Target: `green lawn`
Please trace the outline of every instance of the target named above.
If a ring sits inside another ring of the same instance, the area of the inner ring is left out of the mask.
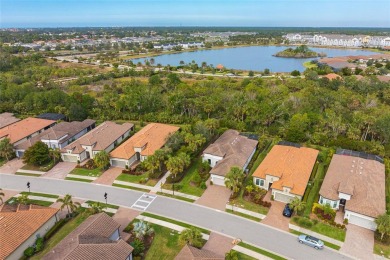
[[[76,228],[86,219],[90,216],[87,212],[87,211],[81,213],[67,223],[58,231],[47,241],[45,243],[44,249],[38,254],[32,257],[31,260],[38,260],[42,258],[43,256],[49,252],[63,239]]]
[[[231,209],[226,209],[225,211],[232,214],[242,217],[258,222],[262,221],[260,220],[262,219],[253,216],[241,213],[236,211],[232,211]]]
[[[272,259],[280,260],[284,260],[287,259],[282,257],[267,251],[253,246],[242,242],[241,241],[238,245],[242,247],[246,248],[253,251],[268,257]]]
[[[257,259],[252,257],[237,251],[233,250],[234,251],[237,253],[238,259],[239,260],[255,260]]]
[[[122,188],[135,190],[143,192],[148,192],[151,190],[145,189],[144,189],[136,187],[124,185],[118,184],[113,183],[112,186]]]
[[[329,237],[343,242],[345,241],[346,231],[342,229],[337,228],[321,222],[317,222],[319,223],[315,224],[310,228],[302,227],[315,232]],[[291,219],[291,221],[292,223],[298,226],[301,226],[295,221],[295,217]]]
[[[29,164],[24,165],[21,169],[25,170],[42,171],[46,172],[53,168],[55,164],[54,165],[53,161],[49,161],[49,162],[44,164],[40,166],[33,165]]]
[[[42,175],[38,174],[27,173],[21,172],[16,172],[15,175],[20,175],[34,177],[39,177]]]
[[[326,241],[323,241],[325,245],[326,246],[332,248],[336,250],[340,250],[341,247],[339,246]],[[297,235],[305,234],[306,233],[299,232],[295,230],[290,229],[289,232]]]
[[[66,177],[65,180],[77,181],[84,182],[88,182],[89,183],[93,181],[93,180],[82,179],[70,177]]]
[[[182,186],[179,191],[180,192],[200,197],[201,196],[205,190],[193,185],[191,185],[191,181],[194,175],[197,173],[199,166],[202,162],[202,158],[198,157],[191,165],[190,167],[184,175],[183,179],[178,183],[176,183]],[[172,189],[170,185],[164,185],[166,189]]]
[[[53,198],[57,199],[59,197],[58,195],[48,194],[43,193],[29,192],[21,192],[21,194],[26,194],[30,196],[37,196],[42,197]]]
[[[229,204],[234,204],[234,207],[238,207],[251,211],[262,214],[266,215],[268,213],[269,209],[258,204],[246,200],[242,197],[240,196],[232,200],[230,200]]]
[[[71,174],[83,176],[95,177],[99,177],[103,172],[100,168],[97,168],[92,170],[81,168],[75,168],[69,173]]]
[[[182,222],[175,220],[171,219],[161,216],[145,212],[144,212],[140,215],[152,218],[157,219],[164,221],[181,226],[187,228],[195,227],[195,228],[199,229],[202,233],[206,234],[210,234],[211,232],[208,230],[198,227]]]
[[[183,197],[174,195],[160,192],[157,192],[158,195],[164,196],[177,199],[193,203],[194,202],[196,201],[185,197]]]
[[[155,232],[155,236],[151,246],[150,247],[145,256],[145,260],[152,260],[156,259],[163,260],[169,260],[174,259],[176,255],[180,252],[185,243],[179,241],[179,233],[168,228],[157,225],[151,224],[151,225]]]
[[[384,256],[386,258],[390,258],[390,245],[383,244],[378,241],[375,241],[374,244],[374,253],[378,255]]]
[[[141,175],[139,175],[123,174],[123,173],[119,175],[116,180],[128,182],[140,184],[140,182],[143,178],[144,179],[148,178],[147,172]],[[155,186],[158,181],[159,180],[149,179],[144,185],[151,186]]]
[[[95,203],[93,202],[99,203],[107,207],[107,208],[118,209],[119,209],[119,206],[111,204],[106,204],[103,202],[99,202],[88,200],[89,201],[84,202],[88,204],[89,203]]]
[[[308,62],[304,62],[303,65],[305,68],[316,68],[317,66],[317,64],[310,63],[312,62],[310,61],[306,61]]]
[[[30,200],[29,198],[29,204],[32,204],[41,206],[48,207],[52,205],[54,203],[52,202],[45,201],[35,200]]]

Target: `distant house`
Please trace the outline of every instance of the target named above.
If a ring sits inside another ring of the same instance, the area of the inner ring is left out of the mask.
[[[45,113],[41,114],[35,117],[37,118],[51,120],[57,121],[61,120],[63,121],[67,121],[67,117],[65,115],[56,113]]]
[[[15,117],[13,113],[9,113],[5,112],[0,114],[0,129],[1,129],[7,126],[17,122],[21,120],[20,119]]]
[[[330,73],[322,77],[325,78],[326,78],[331,81],[334,80],[340,79],[341,81],[342,77],[341,76],[335,73]]]
[[[133,247],[121,239],[119,229],[120,225],[105,213],[100,213],[91,216],[82,223],[73,231],[69,234],[41,259],[46,260],[68,260],[99,259],[132,260],[132,255]]]
[[[283,145],[278,144],[274,146],[253,174],[253,183],[257,186],[266,190],[272,189],[272,194],[275,200],[287,203],[295,197],[302,199],[308,182],[317,158],[319,151],[311,148],[297,146]]]
[[[9,138],[11,143],[15,146],[37,135],[47,129],[56,124],[57,121],[34,118],[27,118],[7,126],[0,129],[0,140],[4,138]]]
[[[58,209],[51,208],[32,205],[20,205],[14,210],[9,210],[5,206],[0,213],[0,259],[21,259],[23,256],[24,250],[35,244],[37,237],[43,237],[46,233],[57,221],[57,215]]]
[[[320,196],[319,203],[323,205],[329,204],[333,209],[345,211],[344,218],[348,219],[350,223],[372,230],[376,229],[375,219],[380,215],[386,212],[385,177],[385,167],[383,163],[373,158],[367,159],[356,156],[349,156],[341,154],[334,154],[331,162],[320,190]]]
[[[76,140],[94,128],[95,128],[95,120],[87,119],[81,122],[76,121],[70,122],[61,122],[33,137],[15,146],[15,149],[17,157],[22,157],[24,153],[28,148],[36,143],[36,142],[41,141],[46,144],[50,148],[57,149],[61,149],[72,142]]]
[[[161,148],[165,145],[167,138],[172,134],[179,130],[179,127],[164,124],[156,123],[150,123],[110,153],[110,161],[112,166],[120,167],[124,168],[127,166],[131,166],[134,162],[139,161],[144,161],[148,156],[153,155],[155,151]]]
[[[125,139],[129,136],[134,127],[134,125],[130,123],[125,123],[120,125],[113,122],[107,121],[97,127],[80,138],[61,149],[61,156],[63,161],[72,162],[83,161],[90,158],[93,159],[95,155],[99,152],[104,150],[109,153],[111,151]]]
[[[258,141],[254,140],[242,135],[236,130],[227,130],[212,144],[205,149],[202,156],[202,160],[209,163],[212,168],[210,172],[213,184],[224,186],[225,178],[226,174],[230,171],[231,167],[235,166],[245,170],[249,163],[255,152]]]

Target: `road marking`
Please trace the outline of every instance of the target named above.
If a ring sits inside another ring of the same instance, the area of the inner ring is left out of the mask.
[[[152,195],[145,193],[130,207],[133,208],[140,209],[144,211],[147,209],[157,196]]]

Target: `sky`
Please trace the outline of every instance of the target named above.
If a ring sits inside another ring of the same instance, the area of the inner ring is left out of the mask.
[[[199,0],[195,1],[189,0],[143,0],[0,0],[0,28],[23,27],[77,27],[92,26],[96,27],[107,26],[239,26],[262,27],[383,27],[390,28],[390,0],[234,0]]]

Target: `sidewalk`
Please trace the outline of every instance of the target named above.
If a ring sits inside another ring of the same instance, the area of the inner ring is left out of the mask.
[[[87,176],[79,175],[71,174],[67,174],[66,178],[67,177],[72,178],[83,179],[87,180],[91,180],[93,181],[97,179],[97,177]]]
[[[270,260],[273,259],[266,256],[265,256],[256,252],[240,246],[239,245],[235,245],[232,249],[239,252],[252,257],[259,260]]]
[[[106,208],[103,209],[104,212],[114,213],[115,214],[118,210],[119,209],[115,209],[106,207]],[[89,203],[83,203],[82,202],[81,207],[85,208],[89,208],[91,207],[87,204]],[[100,203],[103,205],[104,205],[104,203]]]
[[[28,170],[20,169],[16,171],[19,172],[24,173],[35,174],[42,175],[48,173],[43,171]]]
[[[159,181],[150,191],[152,193],[156,193],[160,191],[162,186],[166,181],[167,177],[171,174],[170,173],[168,170],[164,175]]]

